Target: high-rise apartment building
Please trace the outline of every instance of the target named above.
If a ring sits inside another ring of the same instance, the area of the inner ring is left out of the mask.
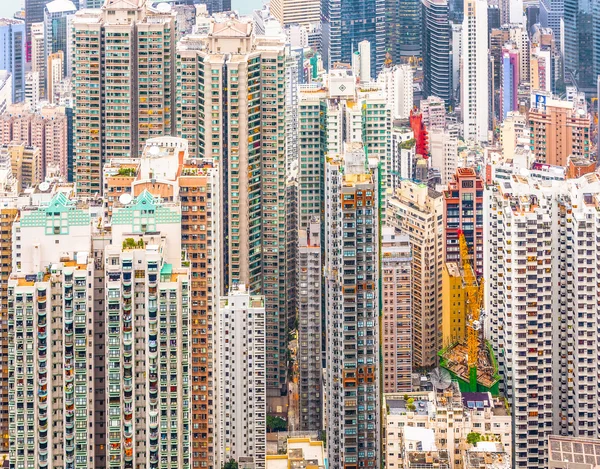
[[[297,360],[299,364],[299,391],[300,431],[321,431],[323,424],[323,384],[322,379],[323,373],[322,350],[322,291],[321,224],[319,219],[314,216],[305,230],[299,230],[298,259],[298,289],[297,293],[298,315],[298,347]]]
[[[52,0],[24,0],[23,5],[24,3],[25,19],[26,42],[23,49],[24,55],[24,60],[31,63],[32,57],[31,53],[32,37],[31,38],[32,31],[31,29],[33,24],[43,22],[44,18],[44,6]]]
[[[121,157],[138,157],[146,140],[151,137],[175,134],[175,16],[169,9],[155,9],[144,1],[108,0],[101,10],[84,10],[78,13],[73,20],[73,85],[76,92],[74,130],[76,143],[75,177],[77,194],[91,195],[101,191],[101,166],[107,159]]]
[[[42,174],[42,155],[40,147],[30,146],[24,143],[14,143],[0,145],[0,158],[7,157],[11,164],[12,173],[16,180],[18,191],[21,191],[26,188],[35,186],[43,181]]]
[[[286,250],[286,222],[285,203],[286,181],[285,90],[286,52],[283,37],[254,36],[252,22],[229,18],[224,22],[216,21],[211,23],[207,34],[186,36],[178,45],[178,107],[177,128],[179,136],[188,140],[190,157],[215,160],[219,162],[222,190],[222,242],[223,283],[225,290],[236,283],[247,285],[250,293],[264,296],[266,315],[267,393],[269,397],[278,398],[287,391],[287,353]]]
[[[407,392],[412,390],[412,306],[411,249],[408,235],[397,233],[394,228],[385,225],[382,229],[381,260],[381,273],[382,329],[383,333],[382,338],[383,363],[381,364],[383,376],[383,392]]]
[[[423,0],[422,7],[422,19],[423,23],[422,30],[423,69],[424,77],[423,83],[425,96],[435,96],[443,100],[448,106],[452,106],[453,86],[450,70],[450,40],[449,5],[447,0]]]
[[[321,19],[322,27],[321,52],[323,56],[324,64],[327,69],[331,69],[335,63],[351,64],[352,53],[357,50],[360,42],[366,40],[371,43],[371,76],[376,76],[383,64],[386,44],[386,0],[321,0]]]
[[[191,421],[190,416],[191,400],[190,389],[191,353],[190,274],[189,267],[182,266],[181,243],[181,213],[177,204],[161,203],[145,190],[127,206],[114,210],[111,222],[112,244],[105,248],[106,359],[107,435],[107,467],[115,469],[142,464],[153,468],[191,468]]]
[[[411,111],[414,105],[414,91],[413,70],[409,64],[403,64],[384,68],[378,76],[377,81],[380,86],[388,104],[392,111],[392,119],[408,119]]]
[[[452,178],[448,183],[448,188],[444,192],[444,213],[445,241],[444,246],[445,262],[460,262],[459,236],[463,234],[472,257],[475,274],[481,276],[484,264],[483,243],[483,180],[473,168],[458,168]]]
[[[241,467],[253,467],[257,469],[264,469],[266,465],[266,323],[265,303],[262,297],[248,293],[243,284],[230,287],[229,294],[220,299],[218,326],[215,331],[217,337],[215,355],[218,361],[217,370],[218,391],[215,396],[218,400],[216,416],[218,420],[218,431],[216,467],[221,467],[232,458]]]
[[[31,26],[31,49],[32,53],[31,64],[31,71],[39,73],[40,79],[40,86],[39,93],[41,97],[45,97],[46,95],[45,83],[47,58],[44,47],[44,23],[36,23]]]
[[[464,21],[462,31],[462,47],[461,104],[463,116],[465,140],[470,140],[482,142],[486,142],[488,138],[489,94],[489,82],[488,71],[489,67],[488,50],[487,2],[483,0],[465,0]]]
[[[360,467],[378,467],[380,463],[380,445],[379,322],[378,264],[379,250],[378,183],[360,143],[345,144],[343,157],[329,157],[326,164],[325,245],[325,283],[327,342],[326,352],[327,370],[326,382],[327,402],[327,429],[329,464],[333,467],[352,469]]]
[[[529,112],[529,118],[531,145],[531,150],[538,161],[551,165],[566,166],[568,156],[589,158],[591,146],[590,135],[590,128],[591,122],[590,117],[584,109],[580,109],[571,101],[565,101],[554,99],[550,96],[539,94]]]
[[[542,182],[532,178],[514,174],[508,181],[495,182],[485,194],[485,257],[490,260],[485,265],[486,291],[485,295],[486,331],[498,361],[502,390],[509,401],[514,423],[514,467],[521,468],[547,467],[549,458],[548,438],[551,434],[579,438],[599,438],[597,414],[594,410],[598,400],[599,391],[597,383],[598,363],[596,358],[599,348],[596,321],[598,271],[596,238],[600,235],[600,180],[596,174],[588,174],[578,179]]]
[[[40,100],[40,76],[39,72],[26,72],[25,89],[25,103],[29,109],[34,110],[38,108]]]
[[[401,232],[409,235],[412,254],[412,310],[413,318],[412,327],[413,367],[431,367],[437,363],[437,352],[441,350],[442,316],[442,278],[443,256],[443,207],[442,194],[422,185],[407,181],[401,181],[400,186],[388,200],[386,222]]]
[[[441,184],[445,185],[449,183],[456,171],[458,163],[458,139],[451,131],[440,128],[434,128],[428,132],[430,161],[430,167],[439,169],[441,178]]]
[[[282,26],[286,26],[292,24],[298,24],[304,26],[320,23],[321,0],[309,0],[302,2],[298,2],[291,0],[273,0],[269,5],[269,9],[272,15],[279,21]]]
[[[23,211],[13,225],[13,247],[12,272],[8,284],[9,398],[11,468],[41,465],[86,468],[93,455],[88,442],[94,441],[93,428],[88,428],[88,418],[93,412],[95,400],[92,385],[93,368],[89,366],[88,355],[92,354],[91,327],[91,286],[89,279],[95,267],[90,254],[90,216],[85,210],[75,207],[63,193],[57,193],[46,206]]]
[[[60,98],[59,94],[63,84],[64,76],[64,70],[63,66],[65,62],[64,52],[60,51],[50,55],[47,58],[47,63],[45,68],[46,78],[45,77],[46,85],[46,97],[49,102],[59,104]]]
[[[25,97],[25,23],[19,20],[0,18],[0,70],[6,70],[11,74],[12,80],[12,101],[15,103],[23,101]]]
[[[122,206],[121,200],[128,202],[128,197],[121,199],[124,194],[131,196],[147,191],[153,195],[181,204],[181,238],[182,248],[186,253],[191,272],[191,333],[192,337],[191,402],[191,422],[193,429],[191,436],[192,467],[214,467],[215,443],[216,379],[213,356],[214,334],[218,318],[218,297],[221,293],[221,285],[220,212],[220,179],[217,165],[211,160],[189,160],[188,141],[173,137],[160,137],[147,140],[141,159],[114,159],[104,167],[104,218],[109,224],[115,210]]]
[[[505,45],[502,50],[501,73],[500,104],[499,115],[501,121],[506,118],[509,112],[518,110],[518,94],[519,86],[521,81],[520,76],[520,56],[521,52],[514,47],[510,43]]]
[[[382,91],[376,87],[363,89],[356,81],[350,70],[333,70],[326,76],[322,85],[316,84],[306,85],[301,88],[298,107],[299,121],[298,154],[299,162],[298,174],[299,197],[299,229],[306,229],[312,217],[316,216],[321,218],[324,200],[324,167],[323,154],[336,155],[342,154],[344,142],[365,142],[370,157],[377,157],[382,163],[382,169],[386,184],[391,183],[391,165],[389,155],[389,146],[386,134],[382,129],[391,129],[391,112]],[[363,116],[368,116],[366,121]]]

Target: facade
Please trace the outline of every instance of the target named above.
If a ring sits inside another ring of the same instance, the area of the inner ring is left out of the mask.
[[[63,65],[63,76],[71,76],[71,31],[73,16],[77,10],[76,4],[69,0],[53,0],[45,6],[44,13],[44,48],[46,57],[61,51],[65,59]]]
[[[443,268],[442,291],[443,304],[442,325],[442,343],[444,348],[450,346],[455,343],[466,343],[467,335],[466,336],[468,316],[466,290],[464,289],[465,279],[462,263],[458,262],[445,262]]]
[[[306,230],[299,231],[298,259],[298,271],[297,275],[298,283],[298,339],[299,387],[300,431],[320,431],[323,426],[323,382],[322,339],[323,335],[322,326],[322,295],[321,224],[319,218],[312,218]]]
[[[382,275],[381,284],[383,332],[382,338],[383,360],[382,366],[383,374],[383,392],[407,392],[412,390],[412,332],[411,324],[412,302],[411,254],[410,241],[408,235],[398,234],[394,228],[386,226],[382,228],[381,263],[381,269]]]
[[[313,24],[318,24],[320,21],[320,13],[321,9],[320,0],[308,0],[304,2],[296,2],[292,0],[273,0],[269,5],[270,12],[280,23],[283,27],[292,24],[297,24],[305,26]]]
[[[40,76],[39,72],[26,72],[25,89],[25,102],[30,109],[34,110],[38,108],[40,100]]]
[[[456,172],[458,163],[458,138],[451,132],[442,128],[434,128],[428,132],[429,144],[430,163],[432,168],[439,168],[441,177],[441,184],[446,185],[449,183]]]
[[[284,203],[286,188],[285,88],[284,83],[286,70],[284,37],[254,36],[251,22],[232,19],[226,22],[212,22],[208,34],[186,36],[178,45],[178,77],[182,84],[179,88],[178,134],[189,142],[190,158],[213,159],[219,163],[222,188],[222,220],[223,285],[226,291],[234,283],[245,284],[251,294],[261,294],[264,298],[267,315],[267,387],[269,397],[278,398],[287,391],[287,339],[286,264],[286,251],[272,246],[286,246],[286,216]]]
[[[450,72],[450,40],[451,32],[449,20],[449,5],[447,0],[423,0],[422,15],[423,24],[422,28],[423,38],[422,42],[423,56],[423,71],[424,75],[423,84],[425,96],[434,96],[443,100],[447,106],[453,106],[452,95],[452,76]]]
[[[265,468],[266,444],[266,332],[265,304],[262,297],[249,294],[243,285],[231,287],[228,296],[220,298],[219,316],[217,333],[218,387],[218,403],[217,408],[218,428],[217,457],[216,466],[220,467],[232,459],[242,467]]]
[[[565,78],[569,80],[582,91],[594,92],[599,68],[600,50],[598,50],[600,30],[597,25],[599,12],[596,7],[579,0],[564,0],[563,5],[564,9],[562,39],[564,43],[564,68]]]
[[[327,447],[330,467],[353,469],[360,467],[379,467],[380,457],[379,349],[378,246],[378,220],[377,178],[365,165],[365,155],[361,144],[346,144],[343,158],[328,158],[326,169],[325,241],[325,283],[327,342],[326,352],[327,372],[326,377]]]
[[[182,265],[181,236],[181,213],[178,205],[168,202],[162,203],[145,190],[128,205],[114,211],[111,220],[112,243],[104,248],[104,284],[106,364],[105,386],[106,404],[106,467],[114,469],[140,465],[157,468],[191,468],[190,376],[191,360],[190,268]]]
[[[45,68],[46,74],[46,96],[49,102],[53,104],[58,104],[65,105],[60,102],[60,92],[63,87],[64,76],[63,72],[65,60],[63,52],[61,51],[49,55],[47,59],[47,64]]]
[[[422,115],[424,126],[430,131],[433,129],[444,129],[446,126],[446,113],[445,102],[437,96],[430,96],[426,99],[420,101],[420,108]]]
[[[44,47],[44,23],[36,23],[31,26],[31,50],[32,54],[31,67],[31,71],[39,73],[40,81],[40,87],[39,91],[40,97],[45,97],[46,93],[45,85],[46,69],[46,63],[47,59]]]
[[[481,276],[484,264],[483,243],[483,179],[477,174],[473,168],[458,168],[444,193],[445,262],[461,262],[459,246],[459,237],[461,233],[465,236],[470,255],[473,262],[475,273],[477,277]]]
[[[389,107],[391,107],[392,119],[408,119],[410,113],[414,106],[413,71],[410,65],[405,64],[384,68],[379,74],[377,80],[382,92],[385,96]]]
[[[0,21],[0,70],[5,70],[11,74],[12,80],[12,101],[15,103],[25,100],[25,77],[26,73],[25,68],[25,25],[22,21],[3,18]]]
[[[598,364],[590,358],[598,347],[594,325],[594,311],[596,303],[595,237],[600,225],[598,214],[600,182],[596,174],[588,174],[578,179],[541,183],[531,178],[514,174],[508,181],[494,183],[485,194],[485,246],[485,282],[486,333],[492,344],[502,379],[501,389],[508,400],[514,420],[514,467],[531,468],[549,465],[548,437],[552,434],[575,438],[598,438],[596,413],[584,410],[594,408],[598,393],[595,376]],[[533,394],[528,391],[539,382],[547,383]]]
[[[415,141],[413,132],[409,126],[401,123],[401,121],[395,121],[392,128],[391,139],[391,149],[390,153],[391,165],[391,183],[387,186],[394,191],[400,186],[400,182],[404,179],[412,180],[415,176],[416,159],[415,148]]]
[[[520,52],[514,48],[510,44],[506,44],[502,51],[501,75],[502,83],[500,91],[501,96],[500,101],[500,119],[502,120],[506,118],[509,112],[518,110],[518,90],[520,82]]]
[[[423,57],[422,52],[422,6],[421,1],[417,0],[404,1],[394,0],[390,0],[385,2],[386,42],[386,51],[390,52],[393,62],[397,64],[407,64],[415,65]]]
[[[391,125],[390,111],[384,93],[377,87],[364,87],[356,84],[356,77],[348,70],[332,70],[324,79],[323,85],[313,84],[301,87],[299,101],[299,134],[298,141],[299,163],[298,173],[299,197],[299,229],[306,229],[312,217],[316,216],[321,218],[324,205],[324,154],[334,155],[343,153],[344,142],[364,142],[370,157],[376,157],[383,163],[382,168],[386,184],[391,184],[392,164],[386,135]],[[370,120],[364,120],[367,114]]]
[[[5,71],[0,71],[0,114],[3,114],[12,103],[12,79],[11,74]]]
[[[547,96],[542,96],[544,102],[535,102],[529,113],[529,119],[531,143],[531,150],[534,154],[537,161],[551,165],[566,166],[568,156],[589,158],[591,149],[590,138],[590,117],[585,110],[575,108],[573,102],[557,100]]]
[[[358,44],[366,39],[371,45],[371,76],[376,76],[382,67],[384,59],[386,43],[386,0],[321,0],[321,18],[322,28],[321,51],[326,69],[331,69],[335,63],[342,63],[351,64],[352,53],[358,49]]]
[[[77,193],[81,195],[91,195],[101,190],[101,165],[110,158],[138,156],[147,138],[175,134],[175,15],[169,11],[155,10],[145,3],[132,5],[130,0],[112,0],[99,10],[81,10],[73,20],[73,87],[75,92],[74,137],[76,142],[75,177]],[[130,105],[123,106],[124,101]]]
[[[409,235],[412,254],[412,305],[413,323],[412,327],[413,367],[431,367],[437,363],[437,353],[442,347],[442,288],[443,246],[443,207],[442,194],[432,190],[426,186],[407,181],[401,181],[400,186],[388,201],[386,222],[401,232]]]
[[[465,5],[464,21],[462,32],[462,53],[463,61],[461,79],[462,88],[461,97],[461,105],[463,114],[464,130],[464,136],[465,140],[484,142],[488,141],[489,111],[489,82],[488,71],[489,67],[488,50],[487,2],[483,0],[466,0]]]

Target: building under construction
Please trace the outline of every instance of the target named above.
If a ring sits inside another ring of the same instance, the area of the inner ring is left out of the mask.
[[[494,396],[498,395],[499,390],[498,388],[500,378],[498,372],[498,366],[489,343],[485,342],[478,349],[477,363],[475,367],[469,367],[468,358],[468,345],[461,343],[452,344],[439,352],[440,362],[440,366],[449,371],[453,379],[457,380],[460,387],[461,392],[489,392]]]
[[[443,311],[445,315],[465,315],[464,320],[451,319],[453,322],[466,324],[466,334],[451,334],[456,338],[445,348],[438,353],[441,367],[449,371],[453,378],[458,381],[461,391],[466,392],[491,392],[493,396],[498,394],[499,377],[497,363],[490,346],[485,340],[482,333],[481,318],[484,281],[476,278],[470,258],[469,251],[464,234],[459,231],[459,240],[462,269],[455,267],[456,272],[455,276],[459,276],[461,281],[453,283],[452,287],[454,292],[459,291],[456,297],[465,299],[464,308],[459,308],[453,313],[447,310]],[[450,298],[449,289],[446,293]]]

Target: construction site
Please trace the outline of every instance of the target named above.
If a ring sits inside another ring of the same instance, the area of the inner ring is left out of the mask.
[[[499,376],[496,362],[491,349],[488,343],[482,344],[478,351],[477,361],[475,367],[470,367],[468,361],[468,348],[466,344],[457,343],[450,346],[439,352],[440,362],[440,366],[449,371],[453,379],[458,382],[461,392],[490,392],[494,397],[498,395]]]
[[[465,317],[464,324],[466,324],[466,340],[460,341],[455,341],[438,353],[440,360],[440,366],[448,371],[452,377],[457,381],[462,392],[488,392],[498,396],[500,379],[497,364],[491,346],[484,339],[482,328],[482,307],[484,282],[483,278],[477,279],[475,275],[464,233],[459,233],[459,241],[462,267],[461,271],[462,281],[461,288],[466,299]]]

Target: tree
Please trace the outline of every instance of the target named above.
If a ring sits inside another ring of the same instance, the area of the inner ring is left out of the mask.
[[[467,435],[466,442],[472,445],[476,445],[480,440],[481,442],[481,434],[474,432],[472,432]]]
[[[238,469],[238,464],[234,459],[230,459],[229,461],[224,464],[223,469]]]
[[[283,419],[279,417],[275,416],[269,416],[268,414],[266,421],[267,431],[270,432],[287,431],[287,422]]]

